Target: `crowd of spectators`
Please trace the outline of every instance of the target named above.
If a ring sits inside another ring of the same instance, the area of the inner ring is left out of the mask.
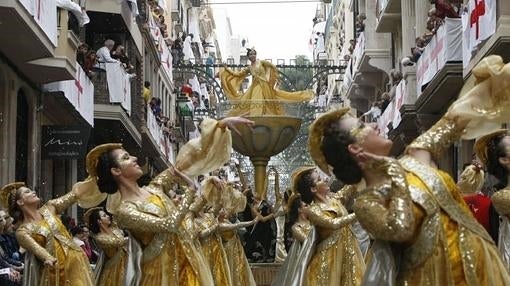
[[[99,70],[105,70],[105,63],[118,63],[122,65],[125,71],[133,77],[135,76],[134,66],[130,64],[129,59],[126,53],[124,45],[117,44],[111,39],[106,39],[103,46],[96,51],[91,49],[88,44],[82,43],[79,45],[76,56],[77,61],[89,78],[93,78]]]
[[[425,48],[437,31],[444,23],[444,18],[460,18],[460,12],[462,4],[462,1],[458,0],[435,0],[430,2],[435,6],[429,10],[428,15],[426,30],[421,36],[415,39],[415,45],[411,49],[411,55],[404,58],[402,62],[405,65],[412,65],[418,61],[425,49]]]

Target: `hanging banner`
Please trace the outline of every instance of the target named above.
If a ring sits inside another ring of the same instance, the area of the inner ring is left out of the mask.
[[[57,11],[56,0],[19,0],[20,2],[30,14],[34,19],[35,21],[44,32],[48,38],[53,44],[57,48],[57,37],[58,33],[57,28]]]
[[[121,105],[126,111],[131,116],[131,89],[130,80],[132,76],[126,73],[123,67],[118,63],[104,63],[106,71],[108,88],[110,100],[111,103],[121,103]]]
[[[164,71],[167,75],[169,77],[170,81],[173,81],[173,77],[172,70],[173,69],[172,62],[173,59],[169,49],[162,35],[159,35],[159,48],[160,60]]]
[[[417,96],[419,97],[422,92],[423,86],[430,82],[439,71],[444,67],[447,62],[460,61],[462,60],[462,26],[461,19],[454,19],[446,18],[443,25],[439,27],[437,31],[425,48],[417,63],[417,70],[416,74],[417,80]]]
[[[468,3],[467,8],[462,15],[463,39],[463,67],[467,67],[473,55],[476,54],[482,43],[484,41],[496,32],[496,0],[469,0]]]
[[[172,148],[172,143],[170,142],[169,135],[165,134],[162,128],[157,121],[152,111],[148,105],[147,114],[147,127],[151,136],[158,145],[161,152],[169,163],[174,164],[174,156]]]
[[[386,109],[382,114],[377,121],[377,125],[378,127],[379,133],[387,137],[389,130],[388,126],[392,121],[394,119],[395,105],[395,97],[389,104]]]
[[[42,126],[42,140],[41,144],[42,148],[42,159],[81,159],[85,157],[87,152],[87,145],[90,134],[90,127],[86,126],[62,126],[53,125],[49,126]]]
[[[93,127],[94,125],[94,86],[79,64],[76,62],[76,70],[75,79],[73,80],[62,81],[50,83],[43,86],[43,90],[50,92],[63,92],[68,101],[72,104],[78,113]]]
[[[399,84],[397,85],[394,100],[394,113],[392,123],[393,129],[397,128],[401,122],[402,120],[401,116],[400,109],[403,106],[405,98],[406,82],[405,80],[401,80]]]

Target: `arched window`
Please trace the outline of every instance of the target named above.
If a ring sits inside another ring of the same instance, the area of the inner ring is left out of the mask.
[[[15,175],[16,181],[21,181],[26,182],[28,178],[28,167],[29,133],[29,106],[25,95],[23,91],[19,89],[17,96],[17,108],[16,131],[16,162]]]

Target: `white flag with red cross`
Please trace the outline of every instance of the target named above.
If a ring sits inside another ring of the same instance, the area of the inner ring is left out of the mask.
[[[465,68],[469,63],[473,54],[480,48],[480,44],[496,32],[496,0],[469,0],[467,7],[462,15],[463,31],[463,63]]]

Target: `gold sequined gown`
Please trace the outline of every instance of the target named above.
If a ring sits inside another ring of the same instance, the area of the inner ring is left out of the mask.
[[[508,271],[510,271],[510,223],[509,219],[510,211],[510,190],[508,187],[493,194],[491,198],[493,204],[495,208],[500,215],[499,239],[498,240],[498,248]]]
[[[209,266],[214,280],[214,285],[223,285],[228,286],[232,285],[231,274],[226,253],[222,241],[220,234],[217,231],[218,222],[212,213],[204,213],[202,216],[195,218],[195,223],[197,227],[197,231],[201,233],[200,238],[200,243],[203,255]]]
[[[294,241],[290,248],[287,256],[276,277],[272,282],[271,286],[296,286],[303,285],[305,274],[306,276],[306,265],[313,253],[312,242],[305,242],[312,228],[311,223],[307,220],[300,220],[293,224],[291,230]],[[306,246],[310,244],[310,248]]]
[[[16,236],[21,247],[27,250],[27,255],[29,259],[25,259],[24,285],[28,285],[32,286],[39,285],[75,285],[80,286],[89,285],[93,285],[91,268],[87,257],[81,248],[74,243],[72,238],[62,223],[57,215],[76,202],[78,198],[71,192],[61,197],[47,202],[39,211],[44,218],[38,222],[23,223],[16,231]],[[52,267],[44,265],[44,261],[52,258],[56,258],[55,266]]]
[[[242,245],[239,237],[237,233],[236,229],[227,229],[221,231],[221,235],[227,257],[230,270],[231,276],[232,285],[237,286],[255,286],[256,284],[250,267],[248,262]],[[223,224],[231,224],[226,222]]]
[[[373,238],[391,243],[393,250],[400,254],[400,262],[397,266],[398,271],[395,281],[397,285],[473,285],[510,285],[510,279],[494,243],[489,235],[473,216],[459,192],[452,178],[446,173],[423,163],[408,155],[399,160],[387,159],[381,167],[388,176],[389,181],[362,191],[354,203],[354,210],[360,222]],[[452,120],[444,118],[409,145],[414,148],[428,150],[436,159],[443,149],[459,138],[463,130]],[[369,271],[371,263],[367,261],[367,273],[375,277],[378,271]],[[379,285],[391,285],[386,281]]]
[[[283,107],[273,101],[278,100],[297,102],[309,101],[313,96],[312,91],[306,91],[288,92],[277,89],[278,77],[278,72],[275,66],[268,61],[258,60],[246,68],[238,72],[225,68],[220,71],[220,78],[222,86],[228,99],[247,103],[243,105],[236,106],[229,114],[231,116],[239,115],[247,113],[251,116],[270,115],[281,115],[285,113]],[[242,83],[248,74],[251,74],[253,78],[250,87],[243,93],[238,92]],[[258,101],[251,104],[250,101]],[[266,102],[262,101],[270,100]]]
[[[127,229],[139,242],[143,249],[141,261],[141,269],[142,275],[140,285],[148,286],[179,285],[213,285],[212,277],[208,267],[192,239],[192,234],[183,225],[183,220],[194,197],[192,192],[186,192],[179,206],[175,205],[164,193],[173,183],[172,175],[168,171],[164,171],[154,179],[146,189],[151,195],[144,201],[138,201],[134,202],[122,201],[116,210],[114,215],[120,227]]]
[[[308,215],[308,218],[317,231],[317,239],[315,252],[308,266],[306,274],[306,285],[312,286],[335,285],[360,285],[365,267],[362,253],[361,253],[357,239],[350,226],[355,220],[355,214],[348,214],[338,198],[331,195],[327,202],[321,202],[315,201],[311,203]]]
[[[97,279],[97,286],[113,286],[128,285],[125,280],[126,274],[126,264],[128,261],[127,242],[123,232],[119,229],[115,227],[111,227],[112,233],[99,233],[93,237],[98,247],[104,252],[105,260],[98,278]]]

